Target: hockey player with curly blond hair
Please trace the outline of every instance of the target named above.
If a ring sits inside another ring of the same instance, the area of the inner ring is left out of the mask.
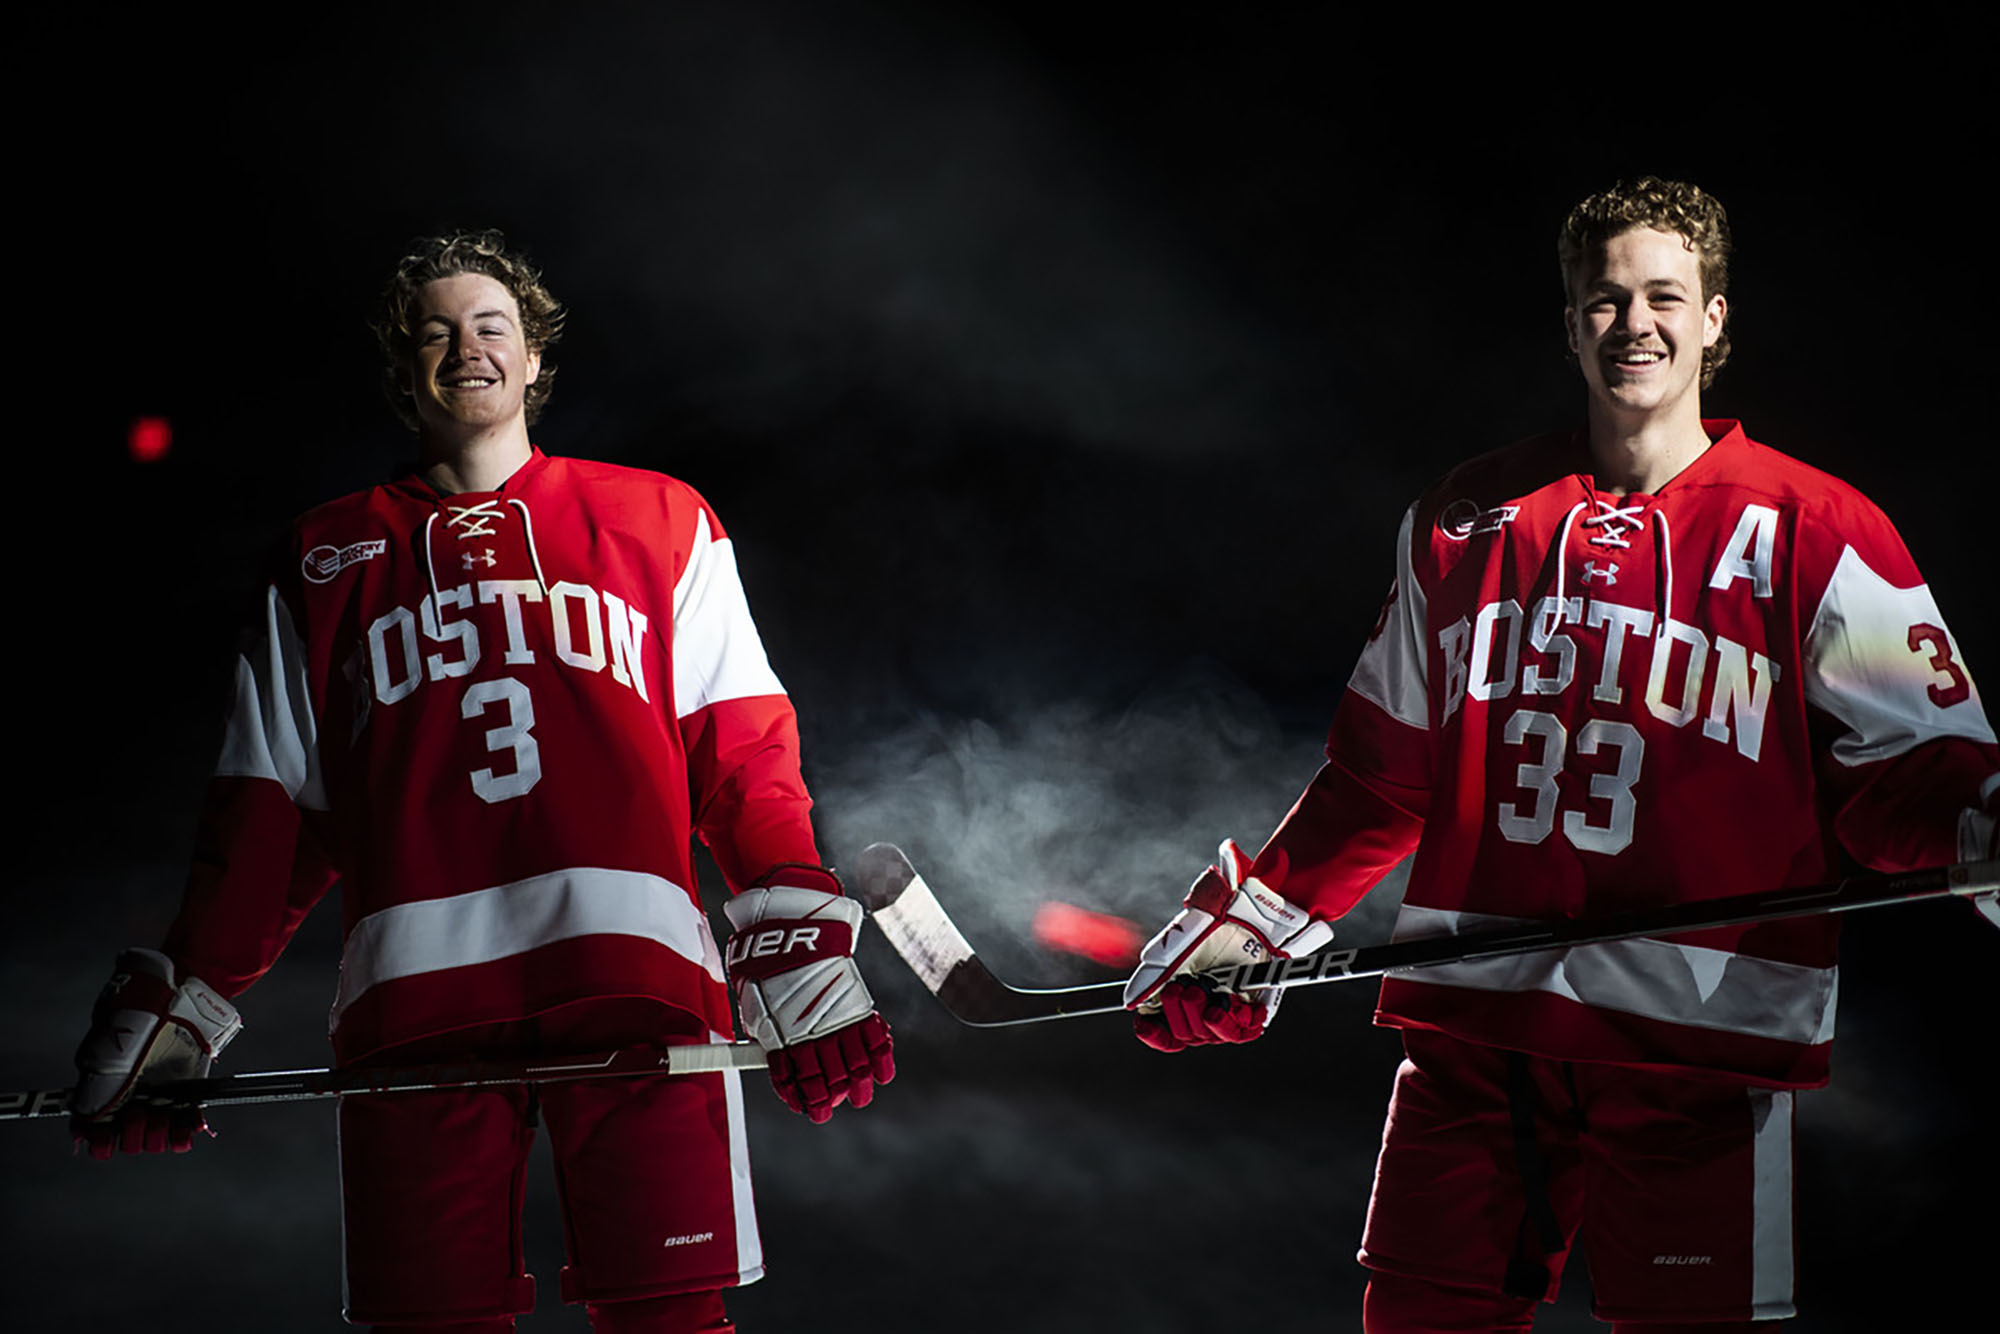
[[[239,1026],[233,1001],[273,964],[309,908],[339,879],[345,939],[330,1035],[345,1067],[548,1057],[733,1039],[731,992],[785,1102],[820,1122],[894,1076],[890,1038],[850,957],[861,913],[816,849],[792,706],[764,654],[720,519],[691,487],[660,474],[542,454],[527,432],[548,396],[563,313],[532,268],[489,231],[424,240],[396,268],[377,323],[391,399],[417,433],[419,462],[407,475],[312,510],[295,523],[236,674],[235,700],[181,911],[160,948],[122,954],[78,1055],[75,1131],[97,1153],[187,1147],[200,1125],[124,1105],[138,1079],[198,1075]],[[339,1108],[347,1319],[381,1329],[497,1334],[534,1305],[519,1225],[529,1143],[546,1126],[564,1203],[568,1260],[561,1287],[602,1332],[668,1334],[730,1329],[719,1292],[763,1273],[736,1074],[724,1073],[351,1096]],[[693,837],[704,840],[729,885],[732,938],[719,947],[697,896]]]
[[[1443,937],[1829,880],[1845,855],[1890,872],[1992,856],[2000,751],[1956,641],[1892,524],[1854,488],[1753,440],[1738,421],[1703,417],[1700,396],[1727,355],[1729,229],[1721,204],[1695,186],[1649,178],[1587,198],[1567,218],[1559,242],[1568,341],[1587,388],[1584,428],[1527,441],[1463,464],[1412,504],[1401,527],[1389,600],[1334,716],[1324,767],[1255,858],[1228,844],[1148,949],[1126,992],[1141,1039],[1163,1050],[1260,1036],[1279,993],[1212,994],[1188,978],[1224,962],[1309,952],[1392,867],[1414,853],[1397,938]],[[1837,987],[1836,916],[1819,916],[1452,964],[1389,976],[1376,1015],[1405,1038],[1359,1259],[1372,1271],[1363,1317],[1370,1332],[1527,1330],[1577,1237],[1587,1242],[1597,1315],[1625,1330],[1743,1329],[1793,1313],[1791,1142],[1793,1092],[1826,1083]]]

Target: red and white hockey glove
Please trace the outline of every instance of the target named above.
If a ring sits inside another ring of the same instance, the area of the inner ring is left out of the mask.
[[[892,1039],[852,958],[854,939],[865,914],[860,904],[844,895],[833,872],[819,867],[781,866],[724,905],[733,930],[726,949],[726,964],[745,1030],[766,1050],[773,1089],[787,1105],[817,1123],[826,1121],[843,1101],[859,1108],[871,1102],[876,1085],[894,1079]]]
[[[1252,862],[1231,839],[1220,844],[1218,863],[1207,868],[1189,890],[1180,913],[1144,947],[1138,967],[1123,992],[1126,1007],[1135,1011],[1135,1033],[1147,1045],[1169,1052],[1207,1043],[1248,1041],[1260,1036],[1279,1003],[1281,992],[1273,987],[1253,996],[1206,986],[1198,975],[1223,968],[1310,953],[1333,939],[1330,924],[1314,920],[1248,874]]]
[[[79,1080],[71,1100],[71,1128],[74,1138],[96,1158],[107,1159],[117,1152],[187,1152],[196,1133],[208,1130],[201,1108],[126,1107],[125,1103],[139,1083],[205,1078],[213,1060],[242,1027],[236,1008],[196,977],[176,980],[172,962],[158,951],[134,948],[121,953],[93,1008],[92,1025],[75,1054]]]

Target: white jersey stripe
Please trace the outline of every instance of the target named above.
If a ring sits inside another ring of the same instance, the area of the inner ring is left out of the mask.
[[[1754,1127],[1753,1162],[1752,1308],[1754,1320],[1786,1319],[1794,1316],[1793,1193],[1793,1122],[1794,1096],[1792,1092],[1753,1088],[1748,1090]]]
[[[783,694],[783,688],[769,664],[739,579],[731,541],[712,538],[706,513],[700,514],[688,563],[675,589],[673,605],[674,687],[676,718],[685,718],[708,706],[725,700]]]
[[[215,776],[263,778],[279,783],[299,806],[315,810],[328,809],[319,768],[315,719],[312,712],[304,653],[289,608],[274,585],[266,593],[265,625],[260,640],[237,661],[234,697]]]
[[[394,905],[363,918],[349,934],[343,951],[339,990],[331,1018],[335,1027],[345,1010],[372,987],[393,980],[511,957],[553,942],[594,934],[628,935],[656,941],[704,969],[717,983],[724,980],[721,959],[706,918],[683,889],[662,877],[634,871],[579,866],[450,897]]]
[[[1805,695],[1808,702],[1838,719],[1850,730],[1832,742],[1833,757],[1849,766],[1893,758],[1932,738],[1955,736],[1989,744],[1996,740],[1978,695],[1927,585],[1899,589],[1871,569],[1851,545],[1842,552],[1805,641]],[[1957,702],[1941,708],[1935,698],[1940,693],[1959,696]]]
[[[1429,967],[1397,975],[1404,980],[1492,991],[1543,991],[1587,1005],[1681,1025],[1804,1044],[1831,1041],[1836,1007],[1838,970],[1784,963],[1661,939],[1639,938]],[[1522,919],[1424,908],[1405,903],[1400,910],[1394,934],[1397,941],[1523,926]]]
[[[1429,726],[1427,664],[1423,632],[1426,615],[1425,595],[1412,566],[1411,545],[1416,506],[1405,512],[1397,540],[1397,570],[1394,605],[1389,608],[1383,629],[1366,645],[1348,687],[1408,726],[1423,729]]]

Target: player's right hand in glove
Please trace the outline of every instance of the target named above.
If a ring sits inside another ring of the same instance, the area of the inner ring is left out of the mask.
[[[852,958],[855,937],[865,912],[860,904],[844,895],[833,872],[819,867],[781,866],[724,905],[733,929],[726,950],[727,969],[746,1031],[766,1050],[773,1088],[788,1106],[820,1124],[840,1105],[867,1106],[877,1085],[894,1079],[892,1039]]]
[[[213,1060],[242,1027],[236,1008],[197,977],[176,980],[172,961],[157,951],[134,948],[121,953],[93,1008],[92,1025],[75,1054],[79,1080],[71,1099],[71,1135],[96,1158],[107,1159],[117,1152],[187,1152],[195,1134],[208,1128],[200,1107],[127,1106],[127,1101],[139,1083],[205,1078]]]
[[[1219,989],[1199,980],[1205,972],[1311,953],[1332,939],[1332,927],[1285,900],[1249,874],[1251,861],[1231,839],[1221,843],[1217,864],[1209,866],[1190,888],[1181,911],[1142,950],[1140,961],[1124,992],[1125,1007],[1134,1011],[1135,1034],[1147,1045],[1170,1052],[1201,1044],[1250,1041],[1262,1034],[1282,995],[1275,987],[1252,995]]]

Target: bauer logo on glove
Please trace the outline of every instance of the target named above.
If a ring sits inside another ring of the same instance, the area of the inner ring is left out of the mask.
[[[1218,860],[1193,883],[1180,912],[1146,946],[1123,995],[1126,1007],[1135,1011],[1135,1032],[1147,1044],[1168,1052],[1215,1042],[1244,1042],[1260,1036],[1277,1007],[1281,993],[1269,988],[1254,996],[1213,988],[1201,982],[1201,975],[1269,957],[1289,958],[1315,951],[1332,939],[1333,930],[1249,875],[1251,861],[1231,839],[1220,844]]]
[[[827,957],[844,957],[852,953],[852,934],[846,923],[837,921],[823,924],[789,924],[748,934],[738,933],[731,937],[726,963],[732,971],[750,960],[770,960],[761,967],[768,969],[778,966],[795,967]],[[822,936],[830,938],[828,943],[821,944]]]
[[[724,906],[733,929],[724,955],[745,1031],[767,1052],[774,1091],[793,1109],[823,1123],[842,1102],[859,1108],[871,1102],[875,1086],[894,1078],[891,1037],[851,956],[863,906],[845,896],[837,876],[821,867],[781,866]]]

